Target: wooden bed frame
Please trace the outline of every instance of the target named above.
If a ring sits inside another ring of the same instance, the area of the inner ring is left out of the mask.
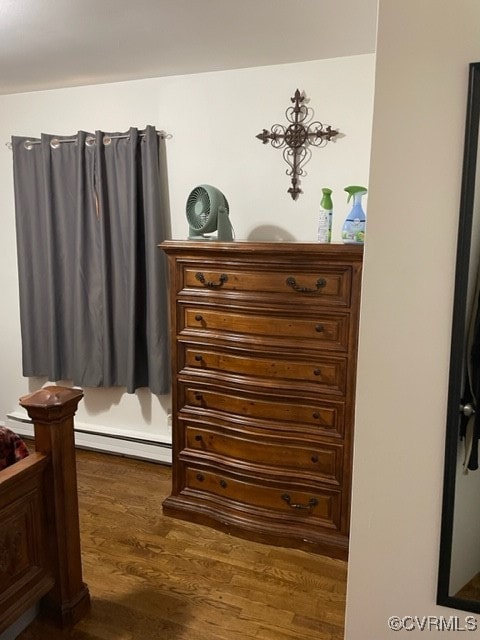
[[[73,419],[83,391],[51,385],[20,399],[20,405],[26,409],[34,425],[35,441],[35,453],[0,472],[0,634],[39,601],[40,615],[63,627],[71,626],[83,616],[90,604],[89,591],[82,578]]]

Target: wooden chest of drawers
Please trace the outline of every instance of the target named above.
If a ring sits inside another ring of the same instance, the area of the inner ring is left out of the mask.
[[[160,246],[168,253],[170,269],[173,384],[173,488],[163,507],[165,514],[217,527],[229,532],[268,543],[301,548],[342,558],[347,558],[349,523],[356,360],[361,270],[363,250],[362,246],[308,243],[279,243],[167,241]]]

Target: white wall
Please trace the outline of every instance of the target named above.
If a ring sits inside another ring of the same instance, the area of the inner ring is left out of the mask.
[[[380,0],[376,68],[369,211],[360,336],[351,546],[349,567],[346,639],[351,640],[382,639],[396,634],[387,628],[389,616],[463,615],[435,605],[443,477],[444,443],[454,275],[468,70],[468,63],[480,60],[480,5],[477,0]],[[411,631],[409,637],[420,635],[420,631]]]
[[[209,183],[219,187],[229,199],[232,220],[238,239],[315,240],[316,222],[322,186],[334,188],[334,236],[338,236],[347,208],[344,187],[350,184],[366,184],[368,177],[373,96],[374,55],[359,56],[251,69],[155,79],[4,96],[0,96],[0,142],[7,142],[12,134],[34,136],[44,132],[66,135],[85,130],[125,131],[130,126],[154,125],[172,135],[166,143],[166,151],[173,238],[186,238],[185,202],[190,191],[198,184]],[[0,236],[2,311],[2,331],[0,335],[0,421],[16,406],[17,398],[29,391],[28,381],[22,378],[18,307],[11,152],[1,143],[0,154],[2,232]],[[302,185],[304,192],[295,203],[286,192],[290,185],[281,151],[263,145],[254,136],[277,122],[284,123],[289,100],[297,88],[306,93],[316,119],[340,129],[342,137],[322,148],[314,149]],[[145,389],[129,397],[123,389],[105,390],[88,389],[77,416],[77,423],[164,441],[170,440],[167,424],[168,397],[155,398]],[[45,381],[32,380],[32,388]]]

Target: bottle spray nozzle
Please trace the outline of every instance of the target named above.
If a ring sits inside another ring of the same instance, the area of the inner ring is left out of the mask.
[[[367,188],[360,186],[349,186],[343,189],[349,194],[347,199],[347,203],[349,202],[352,197],[352,196],[359,195],[363,195],[367,193]]]

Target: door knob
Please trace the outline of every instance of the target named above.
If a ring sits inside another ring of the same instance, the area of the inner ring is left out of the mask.
[[[469,417],[476,413],[473,405],[469,403],[468,403],[464,405],[460,405],[460,413],[463,413],[464,416]]]

